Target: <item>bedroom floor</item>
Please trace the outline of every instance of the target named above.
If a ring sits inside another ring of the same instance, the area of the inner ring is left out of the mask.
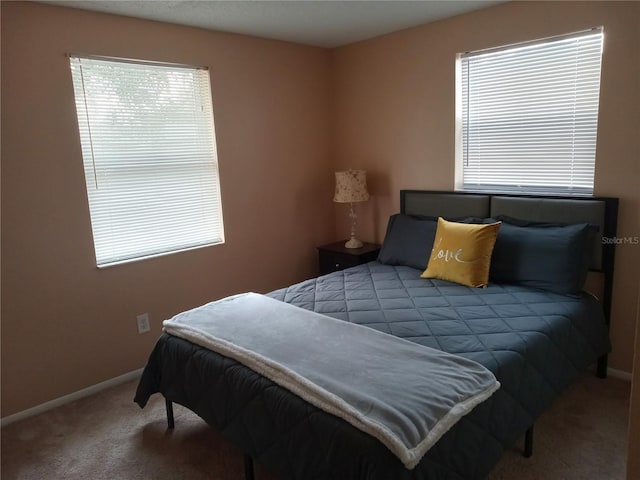
[[[5,480],[63,479],[68,480],[136,479],[175,480],[243,480],[243,458],[239,449],[225,441],[194,414],[178,405],[174,405],[176,429],[167,432],[163,399],[157,394],[142,411],[132,401],[137,382],[128,382],[104,392],[7,426],[1,430],[1,477]],[[561,480],[611,480],[624,479],[626,459],[627,425],[630,384],[613,378],[602,381],[587,373],[538,421],[535,431],[534,456],[527,460],[520,454],[521,444],[506,454],[488,480]],[[256,480],[279,480],[273,475],[256,464]]]

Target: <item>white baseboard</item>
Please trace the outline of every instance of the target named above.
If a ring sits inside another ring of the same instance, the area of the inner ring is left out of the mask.
[[[611,377],[630,382],[632,381],[632,374],[629,372],[624,371],[610,368],[607,369],[607,374]]]
[[[106,389],[140,377],[142,373],[143,368],[130,372],[83,389],[36,406],[9,416],[0,419],[0,428],[15,422],[44,412],[63,405],[94,394]]]

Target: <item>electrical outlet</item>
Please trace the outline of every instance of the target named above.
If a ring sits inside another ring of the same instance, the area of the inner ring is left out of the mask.
[[[137,325],[138,333],[140,334],[145,333],[150,331],[150,326],[149,317],[148,313],[142,313],[144,314],[137,315],[136,320],[137,318]]]

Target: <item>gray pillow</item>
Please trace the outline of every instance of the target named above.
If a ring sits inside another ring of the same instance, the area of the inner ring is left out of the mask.
[[[422,270],[426,268],[433,245],[437,226],[437,218],[400,214],[395,214],[390,217],[384,241],[378,257],[379,262],[390,265],[403,265]]]
[[[384,241],[378,257],[379,262],[390,265],[400,265],[407,266],[422,270],[426,269],[433,246],[437,227],[437,217],[401,214],[395,214],[390,217]],[[447,220],[463,223],[483,223],[483,219],[472,217],[443,217]]]
[[[496,215],[495,219],[503,222],[499,230],[491,261],[490,280],[500,283],[518,284],[564,294],[578,293],[582,290],[588,272],[591,249],[596,227],[587,223],[573,224],[556,224],[529,222]]]

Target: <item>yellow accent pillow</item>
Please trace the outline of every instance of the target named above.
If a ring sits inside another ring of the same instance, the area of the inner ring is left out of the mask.
[[[501,222],[489,224],[470,224],[450,222],[439,217],[435,238],[427,269],[421,274],[421,278],[436,278],[454,282],[473,287],[483,287],[487,285],[489,274],[491,257]]]

